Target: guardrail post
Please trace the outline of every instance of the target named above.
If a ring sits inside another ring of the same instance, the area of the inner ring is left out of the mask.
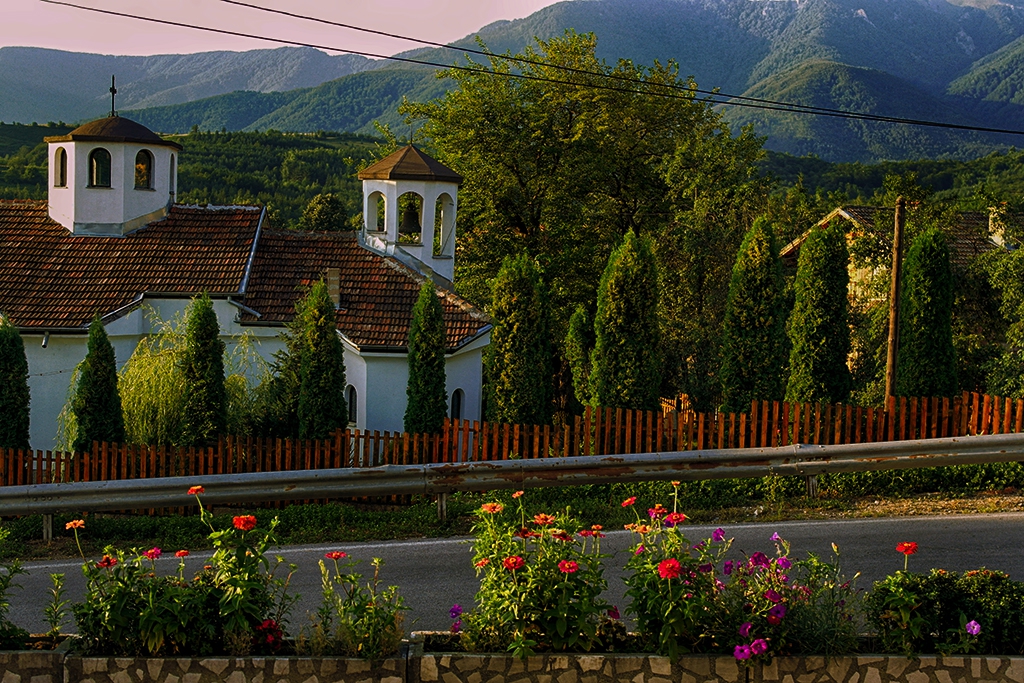
[[[443,522],[447,522],[447,511],[448,493],[440,493],[437,497],[437,512],[439,521]]]
[[[817,496],[818,492],[818,480],[816,475],[813,475],[805,477],[806,495],[812,498]]]
[[[53,532],[53,514],[43,514],[43,541],[49,544],[52,540]]]

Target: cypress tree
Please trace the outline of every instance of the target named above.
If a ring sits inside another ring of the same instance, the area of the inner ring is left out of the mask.
[[[902,396],[939,396],[952,397],[958,390],[956,354],[952,336],[953,280],[948,243],[945,235],[936,228],[920,233],[912,242],[906,258],[902,285],[896,381],[895,393]]]
[[[488,414],[491,421],[515,424],[549,424],[551,420],[553,379],[550,336],[550,313],[547,293],[539,264],[525,253],[514,257],[506,257],[494,281],[490,313],[494,324],[487,352],[488,392]]]
[[[29,449],[30,413],[30,396],[28,384],[28,367],[23,341],[17,328],[4,316],[0,315],[0,448]]]
[[[326,283],[322,279],[312,286],[306,297],[297,309],[301,317],[304,342],[302,346],[298,408],[299,437],[303,439],[324,439],[348,424],[348,410],[345,397],[346,382],[343,347],[337,331],[337,313]]]
[[[571,316],[565,342],[565,356],[571,371],[575,397],[580,404],[584,406],[590,404],[591,399],[590,390],[591,356],[595,342],[594,335],[593,316],[586,306],[581,304]]]
[[[848,252],[845,235],[839,223],[813,229],[800,250],[795,286],[795,301],[789,324],[789,336],[791,343],[790,372],[785,400],[795,402],[821,402],[834,403],[846,400],[850,389],[850,373],[846,362],[851,347],[848,317]]]
[[[184,389],[183,394],[181,445],[194,446],[207,444],[216,439],[225,430],[227,418],[227,398],[223,357],[225,345],[220,338],[219,324],[209,295],[204,292],[202,296],[192,301],[186,315],[184,343],[179,360],[183,376]]]
[[[777,400],[783,396],[783,374],[785,363],[785,313],[783,305],[783,284],[781,264],[772,224],[765,218],[758,218],[745,236],[733,268],[725,310],[720,375],[722,383],[724,408],[727,412],[741,412],[749,409],[752,400]]]
[[[122,443],[125,438],[125,431],[114,349],[110,343],[98,313],[90,324],[86,356],[80,368],[72,406],[77,426],[76,437],[72,448],[76,451],[90,450],[92,441]]]
[[[612,252],[600,281],[595,319],[595,342],[591,367],[591,401],[598,407],[618,407],[630,409],[653,410],[659,408],[660,369],[659,351],[660,335],[658,315],[659,291],[657,271],[649,238],[637,237],[630,229],[620,245]]]
[[[430,281],[425,281],[421,287],[413,312],[409,330],[407,404],[404,419],[404,430],[411,433],[437,433],[441,431],[447,411],[446,377],[445,362],[446,332],[442,307],[434,287]]]

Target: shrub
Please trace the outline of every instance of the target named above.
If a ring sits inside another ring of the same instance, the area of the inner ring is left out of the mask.
[[[23,341],[17,329],[7,317],[0,315],[0,448],[29,449],[30,397],[28,382],[28,367]]]
[[[326,553],[325,558],[333,562],[333,573],[322,559],[319,563],[322,580],[322,603],[315,616],[310,630],[301,633],[298,649],[301,654],[361,657],[367,659],[379,659],[397,654],[403,635],[403,611],[407,609],[395,585],[381,590],[379,574],[383,561],[376,557],[373,561],[373,577],[365,586],[361,584],[362,576],[346,570],[356,566],[359,562],[338,563],[347,557],[346,552],[335,551]]]
[[[301,317],[303,341],[301,353],[299,395],[297,404],[299,437],[303,439],[324,439],[348,424],[348,411],[345,395],[346,382],[343,347],[336,326],[337,313],[326,284],[322,279],[314,284],[306,296],[296,307],[297,316]]]
[[[73,451],[85,451],[91,449],[92,441],[122,443],[125,439],[124,421],[119,390],[115,355],[98,313],[90,324],[87,355],[78,370],[74,397],[71,402],[77,428]]]
[[[475,610],[463,617],[465,646],[472,651],[508,650],[523,658],[540,651],[587,651],[601,647],[608,606],[600,597],[607,585],[603,575],[600,527],[585,528],[567,511],[558,515],[540,513],[527,520],[521,501],[522,492],[517,492],[518,512],[511,520],[500,503],[486,503],[477,512],[473,559],[480,581]]]
[[[182,372],[183,394],[182,402],[181,445],[188,446],[206,445],[224,432],[227,424],[227,394],[225,385],[224,356],[225,343],[220,339],[220,329],[212,301],[207,293],[190,302],[185,321],[184,343],[177,360]]]
[[[439,433],[442,429],[447,410],[446,373],[445,349],[446,345],[446,332],[442,307],[433,284],[428,280],[423,283],[413,309],[408,342],[408,364],[407,403],[404,418],[404,431],[412,433]]]

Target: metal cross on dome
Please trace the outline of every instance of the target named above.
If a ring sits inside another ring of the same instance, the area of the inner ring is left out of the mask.
[[[111,108],[110,117],[116,117],[115,102],[115,96],[117,92],[115,85],[115,77],[116,76],[112,75],[111,84],[109,91],[111,95]]]

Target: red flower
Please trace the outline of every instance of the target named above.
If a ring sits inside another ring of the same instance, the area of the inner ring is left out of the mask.
[[[515,537],[525,539],[533,537],[538,537],[541,535],[525,527],[523,527],[512,534],[515,536]]]
[[[187,550],[183,549],[183,550],[176,551],[175,556],[179,558],[183,558],[189,556],[191,551]]]
[[[685,522],[687,518],[684,513],[673,512],[666,515],[665,520],[666,523],[673,526]]]
[[[558,563],[558,567],[561,572],[568,574],[574,573],[579,570],[578,563],[574,561],[568,560],[563,560]]]
[[[490,562],[490,558],[483,558],[474,564],[475,567],[480,568],[487,566]]]
[[[96,568],[108,568],[112,567],[118,563],[117,559],[108,555],[103,555],[102,559],[96,564]]]
[[[188,495],[196,495],[201,494],[206,492],[203,486],[193,486],[188,489]]]
[[[621,504],[622,507],[628,507],[633,505],[636,501],[636,497],[632,496],[623,501]]]
[[[553,524],[556,520],[554,516],[548,514],[540,513],[534,516],[534,521],[536,525],[543,526],[547,526]]]
[[[254,529],[257,523],[255,516],[249,515],[242,516],[235,516],[233,519],[233,524],[236,529],[247,531]]]
[[[517,499],[523,496],[524,495],[524,491],[520,490],[513,493],[512,496],[513,499]]]
[[[492,514],[499,513],[503,511],[503,504],[495,502],[490,503],[486,503],[481,506],[481,511],[485,513]]]
[[[673,487],[679,487],[681,484],[681,482],[679,481],[672,481],[670,482]]]
[[[338,560],[347,557],[347,553],[340,551],[332,551],[325,554],[325,559]]]
[[[503,565],[507,570],[512,571],[523,568],[525,566],[525,562],[521,556],[511,556],[505,558],[503,561]]]
[[[562,530],[552,530],[552,537],[557,540],[564,542],[571,542],[573,539],[572,535]]]
[[[664,579],[669,579],[678,578],[680,574],[680,563],[674,558],[669,558],[659,563],[658,570],[660,577]]]
[[[654,519],[663,516],[669,512],[659,502],[655,507],[648,510],[649,518]]]
[[[908,556],[917,553],[918,548],[918,544],[915,542],[901,542],[896,545],[896,550],[901,553]]]

